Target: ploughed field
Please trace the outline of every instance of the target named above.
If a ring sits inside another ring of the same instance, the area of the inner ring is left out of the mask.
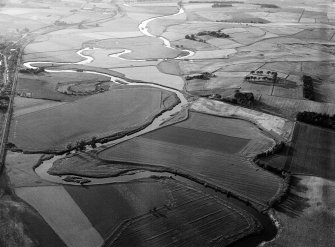
[[[271,142],[264,136],[262,137],[259,130],[249,123],[252,128],[244,129],[244,133],[238,132],[240,122],[244,128],[247,122],[240,120],[227,119],[191,112],[190,119],[182,123],[167,127],[162,128],[135,138],[102,151],[97,156],[103,160],[128,163],[129,165],[133,164],[154,165],[164,167],[177,172],[188,175],[214,185],[233,192],[242,197],[255,203],[260,207],[264,206],[281,190],[282,182],[280,178],[268,172],[257,167],[239,153],[243,149],[256,138],[271,146]],[[210,127],[206,129],[205,125],[206,121]],[[235,121],[235,126],[231,124]]]
[[[297,123],[294,131],[294,135],[291,148],[287,162],[285,167],[294,173],[319,176],[324,178],[335,179],[334,169],[335,171],[335,131],[301,123]]]
[[[98,186],[90,187],[86,189],[78,186],[65,186],[66,190],[88,218],[94,227],[103,238],[108,246],[170,246],[173,237],[173,243],[176,247],[187,243],[188,246],[207,246],[211,243],[217,245],[226,246],[233,241],[259,230],[259,224],[253,217],[243,210],[223,200],[207,195],[173,179],[159,179],[151,178],[135,181],[131,183]],[[97,201],[102,202],[97,205]]]
[[[13,142],[18,148],[35,151],[40,150],[63,149],[69,144],[75,144],[76,141],[83,139],[90,139],[94,136],[98,138],[108,136],[119,132],[141,127],[153,120],[154,117],[163,111],[172,108],[179,101],[176,95],[167,91],[150,87],[123,87],[110,91],[83,98],[71,103],[63,104],[49,109],[41,110],[21,115],[14,118],[10,134],[10,142]]]

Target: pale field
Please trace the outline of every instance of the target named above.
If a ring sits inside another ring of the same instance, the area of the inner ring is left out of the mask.
[[[131,50],[131,52],[126,54],[121,55],[123,58],[131,60],[137,60],[167,58],[172,58],[176,57],[180,54],[180,50],[171,49],[163,46],[163,41],[157,38],[149,37],[142,36],[142,37],[131,38],[117,39],[107,39],[99,41],[93,42],[88,43],[89,46],[92,46],[105,49],[124,49]]]
[[[204,30],[211,31],[216,31],[226,26],[224,25],[226,24],[216,23],[212,23],[209,27],[208,23],[196,22],[187,22],[180,25],[177,25],[169,26],[163,34],[163,36],[171,41],[182,39],[188,34],[194,34]]]
[[[150,33],[157,36],[161,35],[169,26],[181,24],[185,21],[185,19],[181,19],[179,20],[175,19],[171,19],[167,17],[166,18],[162,18],[156,19],[150,22],[149,23],[147,26],[149,30]]]
[[[190,58],[194,60],[201,59],[220,59],[224,58],[223,59],[227,58],[231,55],[232,55],[236,53],[236,50],[234,49],[226,49],[222,50],[206,51],[198,51]]]
[[[217,77],[209,80],[195,80],[187,81],[186,86],[186,90],[190,92],[195,91],[203,91],[216,89],[220,90],[238,89],[240,88],[243,81],[243,79],[236,77]]]
[[[270,41],[262,41],[246,47],[241,48],[237,48],[238,51],[235,57],[242,58],[242,57],[246,58],[251,57],[253,58],[258,57],[258,60],[269,62],[285,61],[290,62],[297,62],[312,61],[316,62],[323,61],[334,61],[335,57],[334,55],[318,50],[311,49],[299,40],[295,40],[295,43],[302,43],[300,44],[289,44],[293,41],[285,41],[280,38],[278,39],[273,39]],[[281,42],[281,44],[278,43]]]
[[[335,114],[335,104],[329,103],[321,103],[313,101],[285,98],[278,97],[272,96],[262,95],[261,100],[261,102],[273,108],[275,108],[275,111],[287,117],[294,118],[295,118],[297,112],[304,111],[311,111],[321,113],[326,113],[331,115]]]
[[[290,193],[288,197],[277,209],[274,214],[274,217],[279,221],[280,227],[279,232],[276,238],[268,243],[264,244],[265,247],[294,247],[317,246],[333,246],[335,241],[334,228],[335,212],[334,208],[335,202],[335,182],[330,180],[311,176],[297,176],[298,181],[296,185],[293,185]]]
[[[251,92],[255,94],[262,95],[271,95],[273,88],[273,83],[254,83],[246,82],[245,80],[241,86],[241,90],[244,91]]]
[[[139,23],[135,20],[125,16],[123,17],[100,23],[99,27],[85,29],[69,28],[62,30],[52,32],[44,36],[48,38],[39,39],[37,42],[30,43],[25,49],[25,53],[31,53],[23,58],[27,61],[31,59],[37,60],[42,56],[44,61],[51,60],[55,62],[77,62],[81,60],[75,53],[75,51],[80,49],[84,46],[82,44],[91,40],[101,39],[137,37],[142,35],[137,26]],[[101,14],[96,17],[102,18]],[[38,53],[37,58],[34,53]]]
[[[301,62],[275,62],[271,63],[267,63],[263,65],[260,69],[260,70],[267,71],[272,71],[283,72],[292,75],[296,75],[295,80],[298,80],[298,77],[300,80],[301,68]],[[290,75],[289,77],[291,77]]]
[[[187,74],[199,73],[204,72],[212,72],[217,70],[221,68],[222,66],[222,60],[220,59],[216,59],[218,60],[200,60],[196,61],[192,60],[188,61],[180,61],[179,63],[179,67],[182,73],[186,75]]]
[[[147,66],[143,67],[123,68],[121,68],[113,69],[116,71],[125,74],[126,77],[131,79],[140,80],[157,84],[173,88],[180,90],[183,90],[184,85],[184,81],[178,76],[163,73],[159,71],[156,67],[157,66]]]
[[[302,28],[304,27],[296,26],[287,26],[273,24],[273,25],[268,26],[268,25],[260,27],[264,30],[271,33],[279,35],[292,35],[297,33],[305,29]]]
[[[334,73],[335,65],[331,62],[324,62],[320,61],[322,62],[303,62],[301,66],[303,67],[301,69],[305,74],[310,75],[314,78],[323,78],[321,79],[329,82],[333,81],[334,83],[335,76],[334,78],[335,72]],[[326,56],[327,59],[330,56]]]
[[[12,33],[17,33],[17,29],[21,30],[25,28],[26,27],[32,30],[40,28],[44,26],[45,26],[45,24],[37,21],[31,20],[27,20],[23,18],[1,14],[0,15],[0,29],[1,33],[7,34]]]
[[[190,111],[189,116],[187,120],[177,124],[173,126],[181,127],[213,133],[234,137],[248,139],[252,140],[255,139],[261,140],[266,143],[267,142],[272,142],[268,137],[264,135],[260,129],[256,126],[247,121],[243,120],[219,117],[208,116],[207,114],[197,113],[193,111]]]
[[[301,14],[301,13],[278,12],[274,13],[268,13],[270,14],[264,17],[263,18],[271,22],[276,22],[274,23],[282,22],[297,23]]]
[[[335,84],[324,84],[322,83],[321,85],[317,85],[315,88],[316,93],[317,97],[317,99],[321,101],[322,102],[335,103]]]
[[[64,53],[60,53],[60,57],[59,59],[57,51],[65,50],[69,51],[66,56],[66,62],[78,62],[82,60],[82,58],[76,54],[76,51],[81,49],[82,43],[86,41],[88,37],[83,37],[77,34],[75,30],[71,32],[69,29],[69,33],[65,33],[54,32],[48,35],[49,39],[47,41],[43,41],[35,43],[31,43],[25,48],[25,53],[36,53],[43,54],[43,56],[47,56],[51,51],[51,61],[56,62],[65,62],[62,58],[64,55]],[[28,57],[24,56],[24,61],[29,61],[29,54]],[[48,61],[48,56],[42,61]],[[32,55],[33,57],[36,55]],[[71,40],[71,42],[68,41]]]
[[[56,101],[39,99],[27,98],[17,96],[17,97],[14,98],[14,117],[37,111],[54,107],[55,107],[65,103],[63,102],[58,102]]]
[[[291,74],[285,79],[291,81],[295,83],[297,83],[295,84],[299,86],[303,85],[303,83],[301,77],[302,76],[293,75]]]
[[[230,39],[214,38],[211,39],[206,42],[221,49],[230,49],[242,46],[242,45]]]
[[[178,49],[187,49],[199,51],[210,50],[217,50],[217,46],[216,48],[214,44],[214,46],[210,43],[212,42],[205,43],[191,40],[187,39],[182,39],[175,41],[174,41],[170,43],[174,46],[176,46],[178,45],[183,47]]]
[[[219,70],[222,71],[226,71],[231,72],[229,71],[236,72],[248,72],[255,71],[262,67],[265,64],[261,62],[251,63],[246,63],[243,61],[240,62],[230,62],[232,63],[227,62],[223,64],[221,69]]]
[[[64,242],[67,246],[80,247],[84,247],[101,246],[103,242],[103,239],[90,222],[86,216],[65,189],[61,186],[43,186],[39,187],[26,187],[16,188],[15,191],[18,196],[36,209],[45,220]]]
[[[214,89],[227,89],[240,88],[243,82],[244,76],[248,74],[247,72],[215,72],[216,77],[212,78],[209,80],[202,80],[198,79],[187,81],[186,82],[186,87],[187,91],[209,90]]]
[[[137,12],[142,13],[150,14],[154,16],[160,16],[171,15],[177,13],[179,10],[177,6],[177,2],[171,2],[169,3],[161,3],[163,4],[158,3],[154,4],[150,3],[144,4],[138,4],[132,5],[132,7],[131,8],[127,8],[127,13]]]
[[[201,98],[196,101],[191,105],[191,109],[197,111],[220,116],[241,118],[242,119],[250,121],[258,126],[262,129],[272,134],[276,137],[279,137],[288,140],[290,139],[293,131],[294,124],[290,121],[283,118],[268,114],[242,107],[228,104],[227,103]]]
[[[303,90],[302,86],[289,88],[285,87],[280,87],[282,86],[275,85],[272,92],[272,96],[283,97],[287,98],[300,99],[304,99],[303,94]]]
[[[228,13],[221,11],[196,11],[191,13],[196,14],[202,18],[204,18],[209,21],[213,21],[214,22],[218,20],[227,20],[232,18],[232,17],[228,11]],[[222,8],[218,9],[221,10]]]
[[[78,48],[73,48],[69,47],[69,49],[62,51],[62,47],[58,47],[61,50],[57,50],[55,46],[56,50],[52,50],[43,52],[35,52],[37,48],[38,47],[33,45],[30,47],[34,50],[30,50],[29,46],[27,52],[29,53],[24,54],[23,58],[24,62],[42,61],[45,62],[49,61],[50,62],[70,62],[74,63],[75,62],[79,62],[83,60],[84,59],[76,54]]]
[[[164,60],[162,61],[156,65],[157,69],[161,72],[167,74],[175,75],[179,76],[183,74],[182,73],[179,67],[179,62],[174,60]]]
[[[21,2],[16,2],[8,1],[5,7],[2,7],[0,11],[0,30],[3,34],[7,34],[11,32],[16,32],[16,28],[17,29],[21,30],[25,28],[29,28],[29,30],[33,30],[52,24],[56,20],[67,16],[72,14],[70,10],[80,8],[81,3],[77,3],[73,2],[71,4],[63,2],[31,2],[27,1]]]
[[[113,57],[110,56],[110,55],[119,53],[124,51],[124,49],[96,49],[90,54],[94,59],[89,65],[93,67],[102,68],[117,68],[122,67],[143,66],[152,66],[156,65],[159,61],[138,61],[124,60],[119,58]],[[122,59],[124,55],[121,55]]]
[[[231,34],[231,40],[236,41],[234,42],[246,45],[251,44],[255,42],[259,41],[263,39],[270,38],[278,36],[277,35],[269,33],[264,32],[264,30],[261,34],[259,31],[252,30],[252,31],[243,32],[243,33],[240,32]]]
[[[91,11],[80,11],[75,13],[74,13],[71,15],[61,18],[60,21],[63,21],[67,23],[68,24],[78,24],[82,22],[91,22],[98,21],[104,18],[110,17],[110,13],[109,16],[106,16],[99,12]],[[113,14],[115,14],[114,12]],[[116,9],[115,10],[116,12]]]
[[[7,152],[6,161],[6,172],[10,179],[11,185],[16,188],[18,187],[35,186],[39,186],[52,185],[52,183],[42,179],[34,172],[34,167],[38,162],[42,154],[26,154],[15,152]]]

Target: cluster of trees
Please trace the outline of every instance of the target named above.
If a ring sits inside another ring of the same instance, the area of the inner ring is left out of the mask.
[[[304,75],[303,76],[302,78],[303,82],[303,94],[304,98],[311,100],[314,100],[314,92],[313,81],[312,77]]]
[[[255,99],[253,93],[249,92],[243,93],[238,90],[236,90],[233,98],[225,98],[223,97],[219,94],[214,94],[208,97],[211,99],[213,99],[215,100],[229,103],[236,104],[244,106],[253,106],[255,102]]]
[[[232,7],[232,4],[229,4],[221,2],[217,2],[213,4],[212,7],[213,8],[228,7]]]
[[[305,112],[300,112],[298,113],[296,118],[298,121],[326,128],[335,129],[335,114],[331,116],[331,115],[323,113],[319,113],[313,112],[303,111]]]
[[[190,34],[192,35],[185,35],[185,39],[193,40],[196,41],[200,42],[207,43],[206,40],[198,38],[195,34]]]
[[[285,147],[285,143],[283,142],[278,142],[280,143],[276,143],[276,144],[273,148],[262,153],[257,154],[255,158],[257,159],[260,158],[265,157],[281,152]]]
[[[0,97],[0,111],[5,112],[7,111],[9,104],[9,96],[5,95],[1,96]]]
[[[216,77],[216,75],[212,73],[208,72],[204,72],[198,75],[188,76],[185,77],[186,80],[199,79],[204,80],[208,80],[213,77]]]
[[[58,26],[64,25],[66,25],[68,24],[64,21],[57,20],[53,23]]]
[[[233,103],[245,106],[251,106],[253,105],[255,101],[253,93],[249,92],[243,93],[238,90],[236,90],[234,96],[233,100],[232,98],[232,103]]]
[[[35,69],[33,68],[28,68],[20,69],[19,72],[22,73],[37,74],[38,74],[45,71],[45,68],[44,67],[40,67]]]
[[[203,36],[207,35],[218,38],[227,38],[231,37],[229,35],[224,33],[220,30],[216,31],[202,31],[197,33],[198,36]]]
[[[251,71],[250,74],[245,77],[245,80],[250,81],[271,81],[276,82],[277,78],[277,72],[268,71],[265,73],[262,71]]]
[[[216,31],[203,31],[199,32],[196,34],[185,35],[185,39],[193,40],[196,41],[200,42],[207,43],[207,41],[198,37],[199,36],[206,36],[206,35],[218,38],[230,38],[230,36],[229,35],[224,33],[220,30]]]
[[[255,163],[258,166],[279,176],[284,177],[286,176],[287,172],[287,171],[281,168],[279,168],[273,167],[264,163],[260,162],[260,160],[256,160]]]
[[[75,145],[72,145],[71,143],[66,146],[68,152],[69,152],[73,150],[80,151],[85,151],[86,149],[86,145],[90,145],[92,148],[96,148],[97,146],[97,137],[91,137],[93,138],[89,141],[82,140],[78,141],[77,141]]]
[[[92,181],[90,180],[89,179],[76,176],[68,175],[70,176],[66,176],[66,177],[62,179],[67,182],[72,182],[77,183],[82,185],[88,183]]]

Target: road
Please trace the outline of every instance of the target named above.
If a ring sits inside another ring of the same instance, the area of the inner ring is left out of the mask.
[[[14,75],[12,79],[11,90],[10,98],[9,101],[8,108],[3,125],[0,142],[0,174],[1,174],[5,165],[6,150],[6,146],[8,139],[9,131],[13,109],[13,105],[15,94],[17,84],[18,70],[21,60],[22,51],[24,46],[20,49],[19,55],[18,53],[17,57],[17,61],[16,65],[14,69]],[[10,68],[8,67],[7,56],[4,54],[0,54],[3,56],[5,69],[4,70],[4,86],[5,86],[9,83],[11,79],[9,75],[10,71]],[[20,42],[22,42],[25,37],[25,35],[23,38],[16,42],[16,44]]]

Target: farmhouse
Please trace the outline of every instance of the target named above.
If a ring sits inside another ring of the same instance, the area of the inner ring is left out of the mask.
[[[248,82],[258,82],[275,83],[277,80],[277,72],[269,71],[265,72],[265,71],[260,70],[258,71],[251,71],[244,79]]]

